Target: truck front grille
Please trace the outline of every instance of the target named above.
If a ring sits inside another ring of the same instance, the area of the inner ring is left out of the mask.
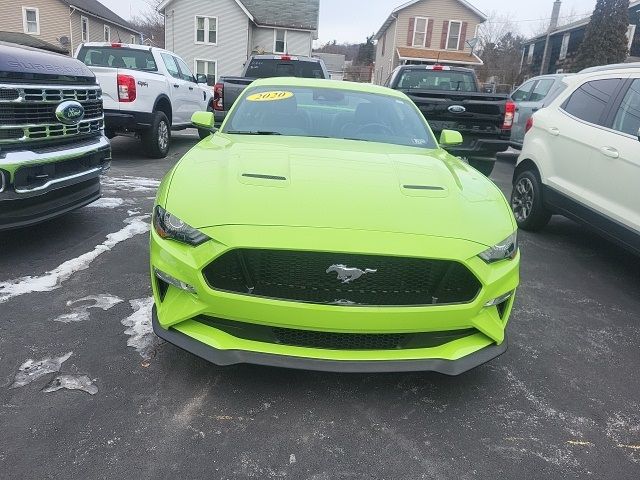
[[[102,93],[99,86],[90,86],[79,88],[64,88],[52,86],[10,85],[0,87],[0,145],[35,142],[42,144],[52,141],[77,136],[96,135],[103,127],[103,116]],[[69,100],[76,100],[84,107],[85,112],[83,120],[74,125],[65,125],[58,121],[55,114],[55,110],[60,103]]]
[[[229,251],[216,259],[204,269],[203,273],[209,285],[214,289],[249,295],[299,302],[348,306],[418,306],[469,303],[476,297],[482,285],[469,269],[459,262],[449,260],[322,252],[255,249],[239,249]],[[354,279],[353,272],[360,269],[361,274]],[[340,277],[340,270],[346,270],[346,276]]]

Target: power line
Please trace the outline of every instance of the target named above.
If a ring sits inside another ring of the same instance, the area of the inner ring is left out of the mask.
[[[536,22],[551,21],[551,16],[546,18],[531,19],[519,20],[492,21],[487,21],[483,24],[508,24],[517,23],[532,22]],[[581,18],[586,18],[592,14],[590,13],[582,13],[584,14],[579,14],[563,16],[558,17],[558,19]]]

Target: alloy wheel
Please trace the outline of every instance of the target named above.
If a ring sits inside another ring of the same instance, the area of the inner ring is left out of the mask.
[[[163,121],[161,121],[158,126],[158,146],[163,153],[168,147],[169,138],[169,134],[167,124]]]
[[[523,177],[517,183],[514,188],[512,196],[511,204],[514,215],[519,222],[526,221],[532,212],[534,200],[534,189],[533,184],[529,178]]]

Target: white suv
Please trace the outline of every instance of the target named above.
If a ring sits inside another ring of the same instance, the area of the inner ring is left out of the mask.
[[[547,224],[552,214],[561,214],[590,226],[601,234],[640,254],[640,63],[593,68],[563,79],[564,89],[560,88],[551,100],[529,120],[523,148],[514,173],[511,203],[518,225],[524,230],[539,230]]]
[[[191,127],[191,116],[195,111],[212,109],[213,92],[206,82],[216,82],[203,75],[195,76],[182,59],[170,51],[140,45],[106,42],[92,42],[79,45],[76,55],[96,76],[101,86],[104,103],[105,134],[110,138],[119,134],[136,134],[144,142],[151,157],[162,158],[168,153],[172,131]],[[201,138],[208,135],[210,131],[200,131]]]

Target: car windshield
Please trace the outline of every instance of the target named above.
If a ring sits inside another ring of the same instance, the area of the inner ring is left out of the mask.
[[[248,88],[230,114],[222,131],[229,134],[279,135],[344,139],[384,143],[434,149],[438,146],[417,108],[407,100],[382,94],[327,88],[289,86],[265,87]]]
[[[477,88],[474,76],[470,73],[458,71],[447,70],[406,69],[402,74],[398,82],[398,88],[403,89],[421,89],[451,91],[476,92]]]

